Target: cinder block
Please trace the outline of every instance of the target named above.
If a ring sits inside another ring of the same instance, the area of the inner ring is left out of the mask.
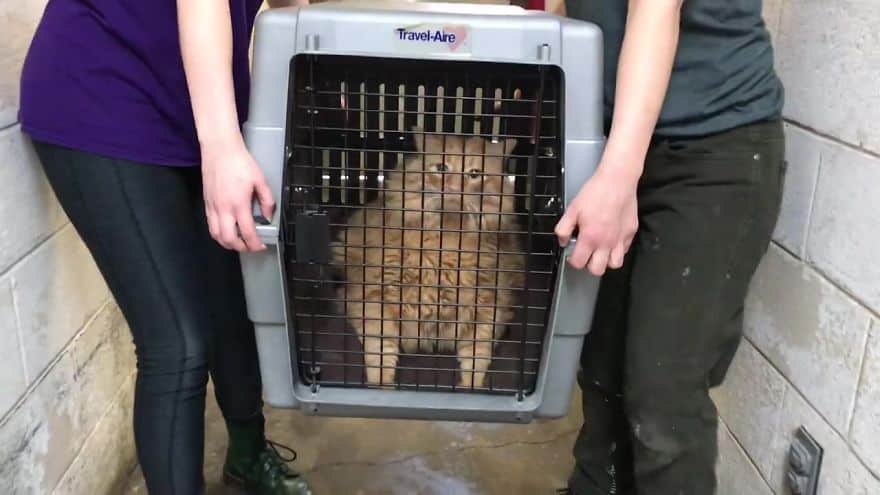
[[[110,300],[97,314],[74,340],[71,346],[71,351],[76,367],[77,393],[82,407],[78,426],[84,431],[91,431],[106,412],[122,385],[135,370],[135,358],[133,344],[125,321],[117,305]]]
[[[19,87],[21,68],[33,34],[46,4],[46,0],[4,0],[0,5],[0,33],[3,33],[3,41],[0,45],[0,128],[4,128],[16,122],[19,102]]]
[[[124,492],[123,487],[136,463],[134,436],[131,423],[134,383],[133,377],[128,375],[105,415],[101,419],[96,428],[85,441],[80,452],[59,483],[52,495],[118,494]]]
[[[872,333],[865,358],[864,369],[856,404],[850,436],[850,440],[855,450],[867,464],[874,474],[880,477],[880,322],[874,321]]]
[[[803,425],[825,450],[823,464],[821,470],[818,491],[821,495],[875,495],[880,493],[880,480],[873,476],[854,454],[847,443],[806,401],[799,393],[792,389],[788,389],[785,396],[781,425],[777,432],[773,449],[774,470],[770,485],[778,494],[788,494],[785,488],[785,475],[787,467],[790,445],[798,428]]]
[[[2,363],[2,372],[0,372],[0,421],[4,417],[10,407],[14,405],[26,388],[26,380],[21,355],[20,343],[14,309],[11,287],[8,277],[1,277],[0,282],[0,363]]]
[[[72,227],[68,226],[41,246],[12,271],[13,285],[17,301],[28,376],[36,378],[45,367],[68,343],[108,298],[109,292],[89,253]]]
[[[813,269],[774,245],[764,258],[752,282],[746,305],[745,330],[748,337],[781,372],[822,414],[838,432],[846,434],[857,389],[863,352],[871,318],[870,313],[822,277]]]
[[[719,410],[719,414],[761,472],[768,477],[772,467],[771,458],[771,446],[768,440],[778,424],[786,385],[782,376],[757,351],[748,341],[744,341],[735,358],[724,384],[711,393]]]
[[[880,33],[877,26],[880,21],[880,12],[875,1],[861,0],[820,1],[816,0],[789,0],[783,4],[777,47],[779,72],[786,86],[786,117],[854,145],[875,151],[880,151],[880,121],[877,117],[877,110],[880,106],[880,93],[877,89],[877,82],[880,78]]]
[[[719,455],[717,465],[718,486],[717,495],[774,495],[751,460],[738,444],[726,425],[721,423],[718,430],[718,441]]]
[[[880,159],[838,144],[829,142],[823,149],[822,158],[807,241],[807,259],[818,266],[826,274],[876,311],[880,309],[880,265],[876,258],[880,250],[880,231],[877,227],[877,213],[880,209],[880,197],[877,193],[877,186],[880,182]]]
[[[20,131],[18,125],[0,132],[0,204],[0,273],[6,271],[12,263],[18,260],[51,233],[56,231],[67,221],[47,182],[37,158],[30,145]]]
[[[6,421],[0,425],[0,493],[6,495],[50,494],[70,464],[81,444],[82,432],[76,430],[76,418],[78,413],[73,360],[64,352],[20,407],[9,413]]]
[[[133,390],[133,360],[130,347],[126,347],[125,331],[114,304],[109,304],[84,333],[84,337],[62,353],[19,407],[9,413],[4,423],[0,424],[0,494],[49,494],[64,477],[63,493],[80,494],[117,493],[113,491],[75,490],[89,486],[102,487],[126,476],[130,471],[134,456],[133,435],[131,431],[131,406]],[[75,355],[86,359],[85,366],[78,367]],[[86,337],[90,328],[96,334],[105,336],[96,338]],[[110,356],[117,352],[121,354],[117,359]]]
[[[777,242],[799,257],[804,258],[807,230],[820,163],[823,140],[817,136],[796,126],[786,124],[786,158],[788,165],[781,208],[773,238]]]

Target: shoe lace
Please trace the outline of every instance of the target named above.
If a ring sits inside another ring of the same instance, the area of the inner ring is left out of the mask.
[[[291,448],[282,444],[266,439],[266,444],[280,461],[287,463],[291,463],[297,460],[297,452]],[[286,452],[287,456],[283,455],[281,451]]]
[[[295,461],[297,457],[296,451],[282,444],[265,439],[266,448],[261,455],[261,462],[262,470],[268,475],[270,480],[277,480],[281,478],[298,477],[299,474],[291,470],[287,464]]]

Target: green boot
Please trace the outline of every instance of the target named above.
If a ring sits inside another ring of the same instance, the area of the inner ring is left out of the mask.
[[[229,433],[229,446],[223,471],[223,479],[226,484],[242,487],[249,495],[313,495],[305,479],[290,469],[287,464],[295,460],[296,454],[293,450],[265,439],[263,421],[261,416],[258,420],[245,423],[226,422]],[[278,449],[290,452],[288,456],[282,456]]]

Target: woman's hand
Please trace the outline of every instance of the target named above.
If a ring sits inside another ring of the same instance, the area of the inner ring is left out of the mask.
[[[225,248],[243,252],[255,252],[267,249],[257,234],[253,216],[252,202],[255,197],[259,201],[262,213],[265,218],[272,218],[275,206],[271,191],[261,170],[242,142],[238,141],[228,146],[202,146],[202,170],[205,206],[209,229],[212,237]]]
[[[272,196],[263,174],[246,148],[240,131],[232,77],[232,33],[229,3],[212,0],[177,0],[178,22],[182,56],[202,157],[203,192],[209,229],[213,238],[226,248],[242,252],[264,250],[265,246],[258,238],[253,218],[252,201],[256,197],[266,218],[271,218],[274,207]]]
[[[555,232],[562,247],[567,246],[576,226],[578,230],[574,251],[568,261],[574,268],[581,269],[587,266],[592,274],[599,276],[603,275],[607,268],[620,268],[638,228],[637,199],[636,195],[638,176],[627,172],[627,168],[600,165],[595,175],[588,180],[568,207],[555,228]]]

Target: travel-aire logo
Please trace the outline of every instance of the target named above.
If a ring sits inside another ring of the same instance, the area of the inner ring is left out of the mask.
[[[442,51],[448,52],[463,53],[469,51],[469,41],[470,27],[462,25],[436,25],[421,24],[417,25],[395,28],[394,33],[395,45],[402,50],[423,53]]]

